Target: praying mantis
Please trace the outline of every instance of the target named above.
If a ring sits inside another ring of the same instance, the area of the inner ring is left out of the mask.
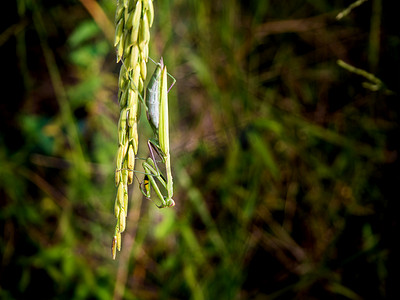
[[[144,182],[139,185],[142,193],[146,198],[151,199],[151,194],[150,189],[152,188],[161,202],[161,206],[156,204],[158,208],[170,207],[174,206],[173,193],[173,181],[171,167],[169,141],[169,125],[168,102],[168,93],[177,80],[168,73],[161,57],[160,63],[156,63],[156,68],[147,86],[146,91],[145,102],[139,92],[139,97],[146,108],[146,113],[148,121],[156,138],[148,141],[148,147],[151,155],[142,163],[145,173]],[[157,154],[165,165],[166,177],[159,170],[154,153],[158,153]],[[169,89],[167,89],[167,74],[174,80]],[[157,184],[157,181],[162,184],[167,194],[164,196]]]
[[[148,147],[151,155],[142,165],[145,171],[144,190],[141,185],[141,192],[148,198],[150,198],[150,184],[153,189],[160,200],[162,204],[158,208],[175,206],[175,202],[172,198],[173,194],[173,183],[169,149],[169,125],[168,102],[168,93],[176,81],[171,75],[174,81],[169,89],[167,89],[167,69],[161,57],[152,76],[146,89],[146,97],[147,117],[150,124],[156,137],[156,140],[148,140]],[[162,175],[158,169],[157,162],[154,155],[154,151],[158,154],[165,166],[167,178]],[[166,196],[162,194],[155,180],[156,178],[164,187],[167,193]]]

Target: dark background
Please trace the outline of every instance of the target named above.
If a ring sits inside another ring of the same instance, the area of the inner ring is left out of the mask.
[[[278,299],[399,299],[397,258],[399,183],[399,125],[400,42],[396,1],[371,0],[364,3],[340,20],[334,18],[353,1],[298,0],[288,1],[198,1],[160,0],[154,2],[155,20],[151,30],[150,55],[156,61],[162,55],[169,71],[178,81],[169,94],[170,130],[175,207],[159,210],[149,201],[142,198],[136,183],[131,190],[129,215],[121,251],[114,262],[111,258],[110,247],[115,224],[113,209],[115,196],[114,175],[119,109],[117,98],[118,65],[113,47],[115,1],[74,0],[52,1],[17,0],[5,2],[1,12],[0,50],[1,58],[0,145],[0,299]],[[373,82],[338,65],[337,59],[375,75],[384,84],[372,87]],[[145,141],[151,133],[143,114],[139,125],[140,157],[146,157]],[[148,63],[149,75],[155,65]]]

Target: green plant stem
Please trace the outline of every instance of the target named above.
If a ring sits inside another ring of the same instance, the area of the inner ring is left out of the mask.
[[[87,174],[89,170],[79,138],[79,132],[70,105],[69,105],[67,96],[55,58],[53,53],[47,42],[47,35],[43,20],[38,7],[34,5],[33,17],[34,25],[39,37],[41,46],[52,84],[56,98],[60,108],[61,118],[67,133],[67,139],[73,151],[71,151],[72,159],[75,168],[82,171]]]
[[[381,0],[373,0],[372,5],[371,25],[370,29],[369,42],[368,57],[371,70],[374,74],[377,70],[379,62],[380,46],[380,32],[382,12],[382,4]]]
[[[359,0],[357,1],[356,1],[350,5],[345,9],[339,13],[336,17],[337,20],[339,20],[346,16],[355,8],[359,6],[368,0]]]

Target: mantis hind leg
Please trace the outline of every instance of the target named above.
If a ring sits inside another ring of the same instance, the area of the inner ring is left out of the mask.
[[[151,158],[147,158],[149,159],[143,163],[143,167],[146,173],[152,174],[153,176],[146,175],[144,179],[143,184],[140,184],[140,188],[142,193],[146,198],[151,200],[151,196],[150,187],[151,186],[159,199],[161,201],[161,205],[154,204],[159,208],[170,207],[175,205],[175,202],[171,199],[168,198],[162,194],[156,182],[155,177],[166,189],[167,187],[166,182],[162,175],[156,171],[154,167],[154,163]]]
[[[150,155],[152,159],[156,169],[159,174],[161,173],[159,170],[158,166],[157,161],[155,158],[155,154],[153,153],[157,153],[157,154],[161,159],[164,164],[165,162],[165,155],[162,151],[160,147],[157,142],[150,140],[149,139],[147,143],[149,149]]]
[[[173,82],[169,88],[168,87],[167,93],[169,93],[171,89],[175,84],[176,83],[176,79],[169,73],[167,71],[167,73],[173,80]]]

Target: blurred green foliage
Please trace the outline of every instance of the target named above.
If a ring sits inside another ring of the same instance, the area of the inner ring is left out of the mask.
[[[105,30],[109,23],[100,23],[95,10],[87,12],[93,0],[36,1],[18,0],[3,11],[8,25],[0,31],[1,54],[8,61],[1,71],[5,77],[0,113],[0,232],[0,299],[317,299],[395,299],[399,294],[393,275],[398,201],[397,185],[399,181],[397,152],[399,140],[398,114],[399,110],[398,92],[400,39],[397,31],[393,3],[375,0],[365,2],[340,21],[334,17],[353,1],[301,0],[287,1],[226,1],[155,0],[155,22],[150,43],[150,56],[156,60],[162,55],[170,73],[176,77],[177,83],[170,93],[170,129],[176,208],[159,210],[150,202],[142,199],[136,184],[132,190],[127,229],[123,236],[123,250],[115,262],[111,258],[110,248],[114,225],[114,167],[117,148],[117,79],[119,67],[115,62],[115,52]],[[362,86],[365,79],[336,65],[338,59],[374,74],[385,84],[376,92]],[[115,13],[115,1],[103,0],[98,8],[112,21]],[[151,135],[143,116],[140,125],[141,157],[146,155],[144,141]],[[13,86],[12,98],[5,96]]]

